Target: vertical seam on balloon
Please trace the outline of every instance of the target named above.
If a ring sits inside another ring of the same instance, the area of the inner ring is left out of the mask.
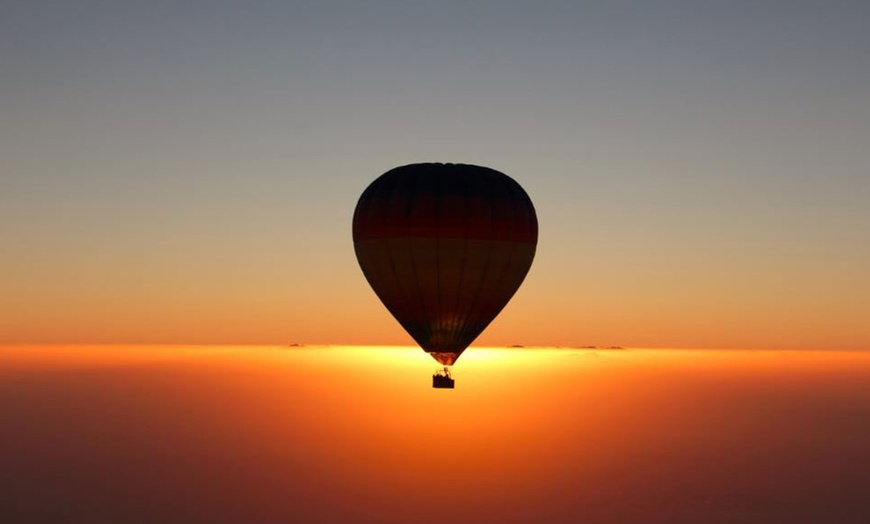
[[[420,306],[422,314],[421,318],[424,320],[430,318],[428,314],[428,310],[424,294],[421,286],[417,264],[417,259],[414,247],[412,242],[408,242],[408,251],[410,258],[410,264],[413,276],[412,280],[416,283],[418,296],[420,299]],[[417,172],[415,181],[416,185],[416,189],[411,195],[419,194],[422,181],[425,178]],[[423,322],[426,328],[426,340],[431,341],[432,330],[430,322]],[[412,206],[412,199],[409,195],[406,213],[409,213]]]
[[[375,279],[379,282],[385,282],[388,280],[388,276],[381,264],[368,264],[369,271],[375,275]],[[365,222],[371,228],[377,208],[378,207],[369,202],[364,216]],[[390,313],[391,315],[396,316],[386,300],[381,299],[381,301]],[[364,197],[375,184],[373,184],[363,193]],[[377,224],[377,227],[383,227],[383,224]],[[372,286],[372,289],[379,289],[375,286]],[[369,279],[368,275],[366,274],[366,279]],[[374,295],[377,296],[377,290]],[[372,240],[367,241],[372,243]],[[364,274],[367,272],[363,271]]]
[[[508,254],[495,283],[494,290],[499,290],[502,283],[512,264],[517,244],[517,241],[510,241]],[[513,225],[514,230],[513,233],[516,233],[516,225],[515,200],[509,186],[503,176],[497,176],[498,183],[504,190],[510,205],[511,219],[507,222]],[[498,310],[494,311],[487,323],[481,329],[481,334],[505,307],[516,290],[514,290],[507,298]]]
[[[414,309],[403,286],[396,270],[395,262],[393,257],[394,252],[392,243],[394,239],[388,236],[383,239],[386,245],[390,269],[396,283],[396,287],[407,311],[411,311]],[[386,204],[387,211],[392,210],[398,192],[400,175],[394,175],[395,180],[389,197]],[[394,314],[400,325],[408,331],[405,326],[398,317]],[[409,334],[415,342],[419,343],[414,336],[414,334],[409,332]],[[386,219],[389,220],[389,214]]]
[[[389,301],[383,300],[378,293],[379,286],[376,284],[386,282],[384,272],[380,264],[370,264],[365,256],[361,257],[359,250],[361,246],[360,242],[367,242],[371,244],[372,240],[364,241],[365,240],[358,241],[354,238],[354,248],[357,259],[364,276],[389,313],[395,316],[394,312],[388,305]],[[354,215],[354,220],[352,225],[353,233],[355,233],[357,224],[357,217],[359,220],[360,231],[366,228],[372,228],[373,216],[376,211],[378,206],[369,200],[366,200],[366,195],[371,193],[373,187],[378,185],[379,181],[375,180],[363,193],[358,202]]]
[[[436,304],[436,310],[433,320],[434,326],[430,325],[438,335],[443,335],[443,320],[441,278],[441,223],[442,185],[443,171],[439,170],[432,170],[434,181],[436,186],[435,193],[435,209],[434,213],[435,235],[435,252]],[[441,351],[443,342],[439,339],[439,345],[438,350]]]
[[[512,184],[513,180],[503,176],[500,180],[509,197],[511,216],[509,223],[513,225],[512,235],[513,239],[510,242],[510,250],[506,261],[496,285],[498,290],[513,264],[517,245],[520,244],[516,240],[518,226],[520,225],[516,219],[516,207],[518,199],[514,198],[516,195]],[[515,288],[503,302],[504,302],[495,314],[490,322],[495,319],[509,302],[516,290]]]
[[[459,332],[460,339],[464,345],[465,340],[468,335],[469,328],[469,324],[473,324],[470,320],[474,318],[474,312],[477,306],[481,292],[482,287],[489,269],[492,257],[492,239],[494,235],[495,221],[495,207],[491,202],[490,209],[489,238],[486,240],[488,244],[487,254],[482,271],[482,276],[473,295],[470,303],[463,318],[463,322],[462,327]],[[486,170],[481,173],[486,173],[485,178],[493,179],[493,175],[490,171]],[[471,341],[464,346],[467,348]]]
[[[466,266],[468,262],[468,251],[469,247],[468,243],[469,215],[469,176],[462,176],[463,198],[462,214],[463,220],[462,230],[463,232],[463,239],[462,260],[459,267],[459,275],[452,312],[453,316],[451,320],[450,332],[453,343],[461,343],[459,336],[461,332],[459,328],[464,324],[464,317],[458,314]]]

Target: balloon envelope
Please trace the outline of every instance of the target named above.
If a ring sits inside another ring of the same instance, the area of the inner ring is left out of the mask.
[[[534,258],[538,234],[536,212],[526,192],[510,177],[492,169],[472,165],[427,163],[402,166],[389,171],[372,182],[359,198],[353,218],[353,238],[356,255],[364,275],[381,301],[418,344],[444,366],[452,365],[473,340],[483,331],[505,306],[524,280]]]

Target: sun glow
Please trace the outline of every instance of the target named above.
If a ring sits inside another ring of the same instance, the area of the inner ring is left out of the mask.
[[[375,511],[387,508],[400,521],[412,521],[445,499],[461,515],[497,514],[503,522],[528,508],[590,508],[602,503],[608,508],[654,507],[660,499],[678,491],[683,505],[712,500],[721,508],[733,508],[732,494],[779,486],[788,494],[814,472],[847,473],[864,487],[869,408],[870,354],[856,352],[613,350],[538,348],[470,348],[454,368],[456,390],[433,390],[430,378],[438,364],[417,347],[278,346],[5,346],[0,348],[0,413],[18,429],[0,432],[7,476],[64,479],[30,492],[14,483],[7,488],[17,500],[43,500],[47,489],[78,493],[90,508],[98,506],[92,494],[105,492],[105,478],[127,479],[113,501],[141,509],[138,493],[160,494],[175,505],[208,515],[215,493],[298,520],[300,508],[308,508],[310,520],[352,521],[344,509]],[[751,484],[746,470],[764,471],[760,484]],[[698,464],[717,464],[699,475]],[[216,464],[232,475],[213,475]],[[827,460],[834,448],[838,459]]]

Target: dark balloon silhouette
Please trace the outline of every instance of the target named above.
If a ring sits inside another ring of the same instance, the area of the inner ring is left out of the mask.
[[[353,218],[353,237],[356,256],[366,279],[385,306],[420,346],[445,367],[453,365],[465,349],[493,320],[516,292],[529,270],[535,254],[538,232],[536,213],[531,200],[519,184],[505,174],[486,167],[458,164],[425,163],[395,167],[372,182],[359,198]]]

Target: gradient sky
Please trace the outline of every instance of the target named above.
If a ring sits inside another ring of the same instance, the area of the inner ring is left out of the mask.
[[[356,199],[370,181],[393,166],[426,160],[483,164],[508,173],[525,187],[537,207],[541,233],[536,263],[514,300],[478,341],[485,344],[620,344],[625,346],[870,349],[870,5],[866,2],[556,2],[482,1],[392,2],[86,2],[2,2],[0,16],[0,342],[411,343],[371,292],[355,261],[349,228]]]

